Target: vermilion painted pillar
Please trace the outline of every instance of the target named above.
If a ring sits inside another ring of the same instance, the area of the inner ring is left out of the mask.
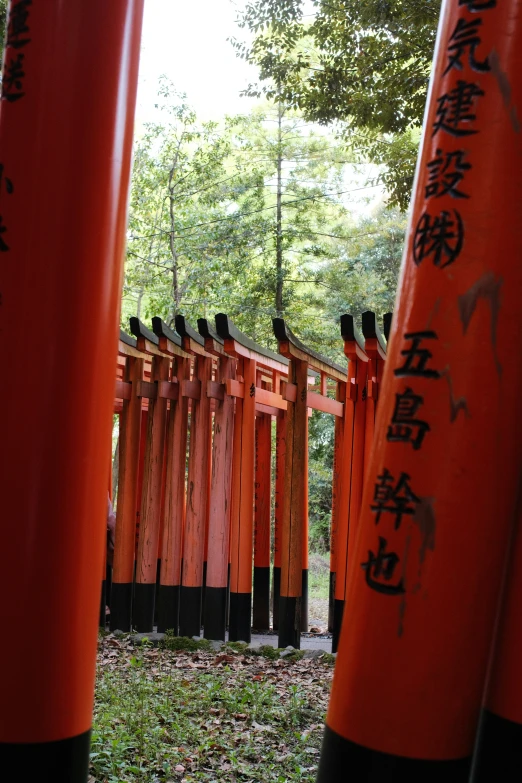
[[[521,614],[522,592],[522,509],[520,505],[512,548],[503,600],[497,637],[479,730],[471,778],[472,783],[486,783],[493,780],[519,780],[522,776],[522,680],[520,663],[522,655],[522,631]]]
[[[279,607],[281,576],[281,543],[284,500],[285,464],[286,446],[286,430],[287,416],[286,412],[281,412],[276,420],[275,472],[274,531],[274,553],[272,601],[273,621],[273,629],[278,631],[279,623]]]
[[[254,560],[253,583],[253,628],[260,630],[268,630],[270,626],[270,528],[271,506],[271,415],[257,414],[255,425],[255,485],[254,508]]]
[[[365,341],[365,352],[368,357],[368,374],[366,386],[365,440],[364,445],[364,467],[363,480],[369,465],[374,439],[375,423],[378,401],[380,380],[386,355],[386,346],[378,325],[375,313],[371,311],[367,311],[362,314],[362,330]]]
[[[348,359],[348,378],[344,416],[341,465],[338,530],[336,545],[336,572],[334,600],[332,651],[337,651],[345,605],[347,583],[361,505],[364,467],[364,445],[365,441],[368,359],[363,347],[363,342],[351,315],[342,315],[341,320],[341,332],[344,343],[344,352]]]
[[[251,636],[253,544],[254,485],[255,401],[256,365],[255,359],[244,358],[241,363],[244,382],[244,399],[236,399],[236,416],[234,424],[234,460],[236,471],[236,479],[233,484],[231,556],[229,638],[232,641],[243,641],[250,642]]]
[[[308,436],[309,412],[311,415],[311,410],[307,411],[304,453],[304,482],[303,491],[304,495],[303,502],[303,521],[302,544],[302,562],[301,566],[302,570],[301,605],[301,632],[307,633],[309,628],[308,595],[309,546],[309,505],[308,501],[309,491],[309,441]]]
[[[342,450],[345,417],[335,417],[334,428],[333,478],[332,483],[332,511],[330,537],[330,577],[328,623],[328,630],[332,633],[334,626],[334,611],[335,587],[337,564],[337,542],[339,522],[339,512],[341,488],[340,484],[343,449]],[[338,381],[336,387],[336,400],[345,404],[346,394],[346,383]]]
[[[205,535],[204,552],[202,590],[202,609],[201,614],[203,619],[205,612],[206,585],[207,577],[207,566],[209,539],[209,516],[210,510],[209,505],[212,476],[213,440],[215,414],[215,410],[211,406],[208,433],[208,456],[206,489],[207,495],[205,526]],[[215,373],[217,368],[214,361],[211,366],[211,382],[215,377]]]
[[[148,351],[152,354],[151,375],[151,390],[143,393],[148,395],[148,412],[141,503],[140,526],[136,564],[136,573],[133,609],[133,624],[138,632],[149,632],[153,630],[155,610],[161,516],[162,480],[164,473],[164,462],[167,407],[167,399],[162,393],[162,384],[168,382],[170,370],[170,358],[158,351],[159,338],[145,327],[138,318],[130,318],[131,329],[138,338],[138,347]]]
[[[106,627],[106,610],[108,602],[108,586],[107,582],[108,568],[107,535],[103,554],[102,567],[101,597],[100,604],[99,626],[104,631]],[[109,473],[109,480],[108,484],[109,488],[109,498],[112,498],[112,476],[110,471]]]
[[[193,382],[197,388],[191,402],[190,438],[183,554],[182,581],[180,599],[180,635],[191,637],[201,633],[203,579],[203,567],[208,496],[208,468],[210,456],[209,445],[209,433],[211,422],[210,399],[207,393],[207,384],[211,379],[212,357],[205,352],[201,336],[193,330],[182,316],[176,316],[176,329],[183,337],[183,348],[194,354],[194,363]]]
[[[170,630],[178,631],[179,617],[183,531],[185,512],[186,486],[185,475],[188,423],[188,399],[179,394],[181,384],[190,377],[190,359],[177,357],[175,363],[178,388],[178,400],[171,400],[166,434],[167,462],[167,482],[164,514],[162,522],[163,530],[160,583],[158,598],[158,632]]]
[[[114,552],[111,597],[110,629],[127,632],[131,630],[132,593],[134,574],[136,528],[136,515],[141,425],[141,399],[138,395],[138,384],[143,378],[144,360],[137,355],[127,357],[125,366],[124,381],[131,384],[131,398],[122,400],[123,406],[120,418],[119,494],[116,514],[115,547]]]
[[[509,537],[516,510],[522,454],[521,362],[513,356],[513,346],[521,345],[522,247],[519,219],[522,183],[520,107],[522,103],[522,1],[452,0],[443,4],[398,297],[380,397],[374,449],[365,486],[358,534],[349,555],[350,570],[346,606],[318,778],[320,783],[349,779],[355,768],[363,781],[461,781],[467,783]]]
[[[148,399],[147,402],[147,408],[142,407],[141,412],[140,437],[140,446],[138,468],[136,502],[135,515],[135,534],[134,571],[137,558],[140,533],[141,510],[143,491],[143,484],[145,461],[146,446],[147,440],[148,418]]]
[[[152,321],[153,329],[159,340],[159,348],[173,357],[171,383],[167,386],[171,389],[165,444],[166,459],[165,500],[161,522],[162,533],[160,556],[161,563],[160,582],[158,592],[158,632],[170,630],[178,633],[181,574],[183,528],[185,511],[186,461],[189,399],[180,392],[184,383],[190,379],[191,357],[181,349],[181,337],[170,329],[160,318],[154,317]]]
[[[209,505],[208,553],[205,595],[204,630],[205,639],[225,640],[230,541],[232,466],[234,427],[234,398],[225,393],[224,385],[227,379],[235,378],[235,359],[220,355],[217,373],[217,381],[223,392],[223,399],[216,399],[216,404],[212,462],[212,472]],[[216,343],[218,337],[214,334],[204,342]]]
[[[306,434],[308,424],[307,413],[308,362],[292,358],[289,367],[289,382],[297,387],[295,402],[288,402],[287,419],[283,521],[281,536],[281,576],[278,647],[290,646],[300,649],[302,588],[303,538],[304,531],[306,446],[307,441]]]
[[[30,627],[38,646],[38,656],[24,634],[14,635],[0,650],[0,767],[5,775],[21,781],[86,782],[93,699],[100,593],[100,576],[106,532],[107,496],[107,450],[111,429],[118,333],[118,316],[143,0],[113,0],[109,14],[105,0],[12,1],[9,6],[0,113],[0,349],[1,365],[17,383],[1,385],[2,444],[0,474],[1,513],[0,624],[2,628]],[[37,405],[33,383],[27,383],[27,347],[36,343],[39,363]]]

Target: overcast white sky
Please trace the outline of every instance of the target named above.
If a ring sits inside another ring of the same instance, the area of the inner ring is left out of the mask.
[[[226,38],[245,34],[234,23],[238,7],[243,7],[245,0],[239,0],[233,3],[229,0],[145,0],[145,10],[140,67],[137,119],[139,123],[152,118],[154,114],[154,104],[159,76],[165,74],[171,79],[178,91],[187,93],[188,101],[202,119],[218,119],[227,114],[248,112],[253,101],[239,97],[240,91],[257,79],[256,70],[235,56],[235,51]]]

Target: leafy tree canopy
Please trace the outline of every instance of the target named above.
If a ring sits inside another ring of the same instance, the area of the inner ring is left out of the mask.
[[[7,4],[8,0],[0,0],[0,62],[3,58],[4,44],[5,38],[7,15]]]
[[[248,115],[228,118],[222,123],[200,123],[186,101],[163,79],[159,94],[160,122],[148,124],[136,142],[130,204],[127,259],[121,324],[125,326],[128,315],[160,315],[171,324],[176,313],[182,312],[192,320],[224,311],[232,315],[238,326],[263,345],[273,343],[271,319],[276,314],[277,252],[279,243],[283,288],[282,311],[294,330],[313,348],[342,358],[342,345],[339,333],[339,315],[346,310],[356,315],[371,306],[383,314],[395,292],[397,253],[380,250],[376,267],[372,266],[372,248],[380,233],[403,232],[402,218],[387,211],[361,223],[350,214],[350,204],[364,194],[354,177],[357,167],[331,134],[307,126],[299,112],[270,104],[259,106]]]
[[[250,46],[238,40],[232,40],[238,55],[258,66],[262,87],[250,86],[249,93],[263,92],[269,97],[280,97],[289,105],[299,108],[307,120],[325,124],[342,122],[342,133],[357,150],[363,151],[371,161],[384,166],[382,179],[388,190],[391,203],[406,208],[410,197],[417,149],[422,122],[441,0],[311,0],[317,13],[308,15],[304,0],[251,0],[239,16],[238,24],[255,35]]]

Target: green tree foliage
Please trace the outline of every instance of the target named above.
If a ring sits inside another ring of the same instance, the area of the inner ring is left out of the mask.
[[[372,216],[360,221],[349,240],[338,240],[337,253],[323,264],[319,276],[326,286],[324,300],[324,322],[328,327],[327,339],[323,338],[321,349],[344,363],[339,331],[339,314],[352,313],[360,325],[362,312],[369,309],[375,311],[382,326],[382,315],[393,310],[397,281],[402,254],[407,217],[397,209],[393,210],[381,208]],[[315,411],[309,422],[309,507],[310,545],[314,551],[328,551],[331,518],[334,430],[333,417]]]
[[[316,15],[307,14],[303,0],[251,0],[239,16],[238,24],[255,34],[251,46],[233,39],[237,54],[258,66],[262,88],[249,87],[250,93],[264,92],[267,97],[281,96],[286,103],[301,110],[306,119],[325,124],[343,122],[343,133],[356,150],[362,151],[372,161],[384,166],[382,179],[389,192],[391,203],[406,208],[410,196],[420,129],[422,122],[441,0],[312,0]]]
[[[230,136],[219,129],[216,123],[199,123],[183,97],[175,94],[170,84],[164,80],[161,85],[159,97],[163,116],[161,122],[146,124],[144,135],[136,142],[130,204],[128,255],[124,293],[125,310],[137,311],[141,315],[160,314],[171,324],[176,314],[190,310],[196,303],[199,315],[206,315],[207,299],[218,300],[225,296],[223,288],[230,280],[231,275],[240,276],[246,261],[245,248],[249,245],[240,234],[235,216],[231,211],[230,184],[233,179],[236,190],[255,186],[256,172],[250,172],[246,178],[238,171],[231,171],[228,165],[230,153]]]
[[[3,61],[4,46],[6,30],[7,14],[7,8],[8,0],[0,0],[0,61]]]
[[[383,314],[393,311],[406,228],[406,216],[397,209],[386,209],[380,208],[375,215],[364,219],[359,223],[357,231],[345,253],[331,260],[325,267],[322,277],[329,287],[329,294],[326,300],[326,308],[332,320],[338,319],[340,313],[351,313],[359,321],[364,310],[373,310],[377,315],[381,324]]]
[[[265,345],[272,341],[271,317],[282,311],[295,330],[319,349],[328,331],[323,319],[327,290],[320,276],[325,264],[343,254],[343,238],[356,230],[345,200],[346,191],[359,191],[346,182],[346,151],[328,134],[310,130],[298,112],[269,104],[260,107],[248,115],[228,119],[221,125],[199,122],[182,97],[175,94],[171,85],[163,81],[160,92],[161,122],[147,125],[136,144],[130,206],[128,251],[122,320],[137,312],[143,318],[157,313],[170,323],[179,311],[193,319],[226,310],[243,330]],[[277,282],[281,283],[281,308],[277,308]]]
[[[332,483],[334,432],[333,416],[313,410],[313,414],[309,421],[309,538],[311,551],[326,552],[330,547],[330,534],[332,503]]]

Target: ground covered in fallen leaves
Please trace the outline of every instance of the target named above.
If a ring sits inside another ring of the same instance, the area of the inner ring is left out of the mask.
[[[289,655],[283,658],[274,650],[263,648],[264,654],[255,654],[236,645],[219,650],[181,650],[135,645],[128,637],[108,636],[100,638],[91,761],[90,783],[178,782],[201,781],[275,782],[315,781],[324,719],[333,669],[330,656],[312,659]]]

